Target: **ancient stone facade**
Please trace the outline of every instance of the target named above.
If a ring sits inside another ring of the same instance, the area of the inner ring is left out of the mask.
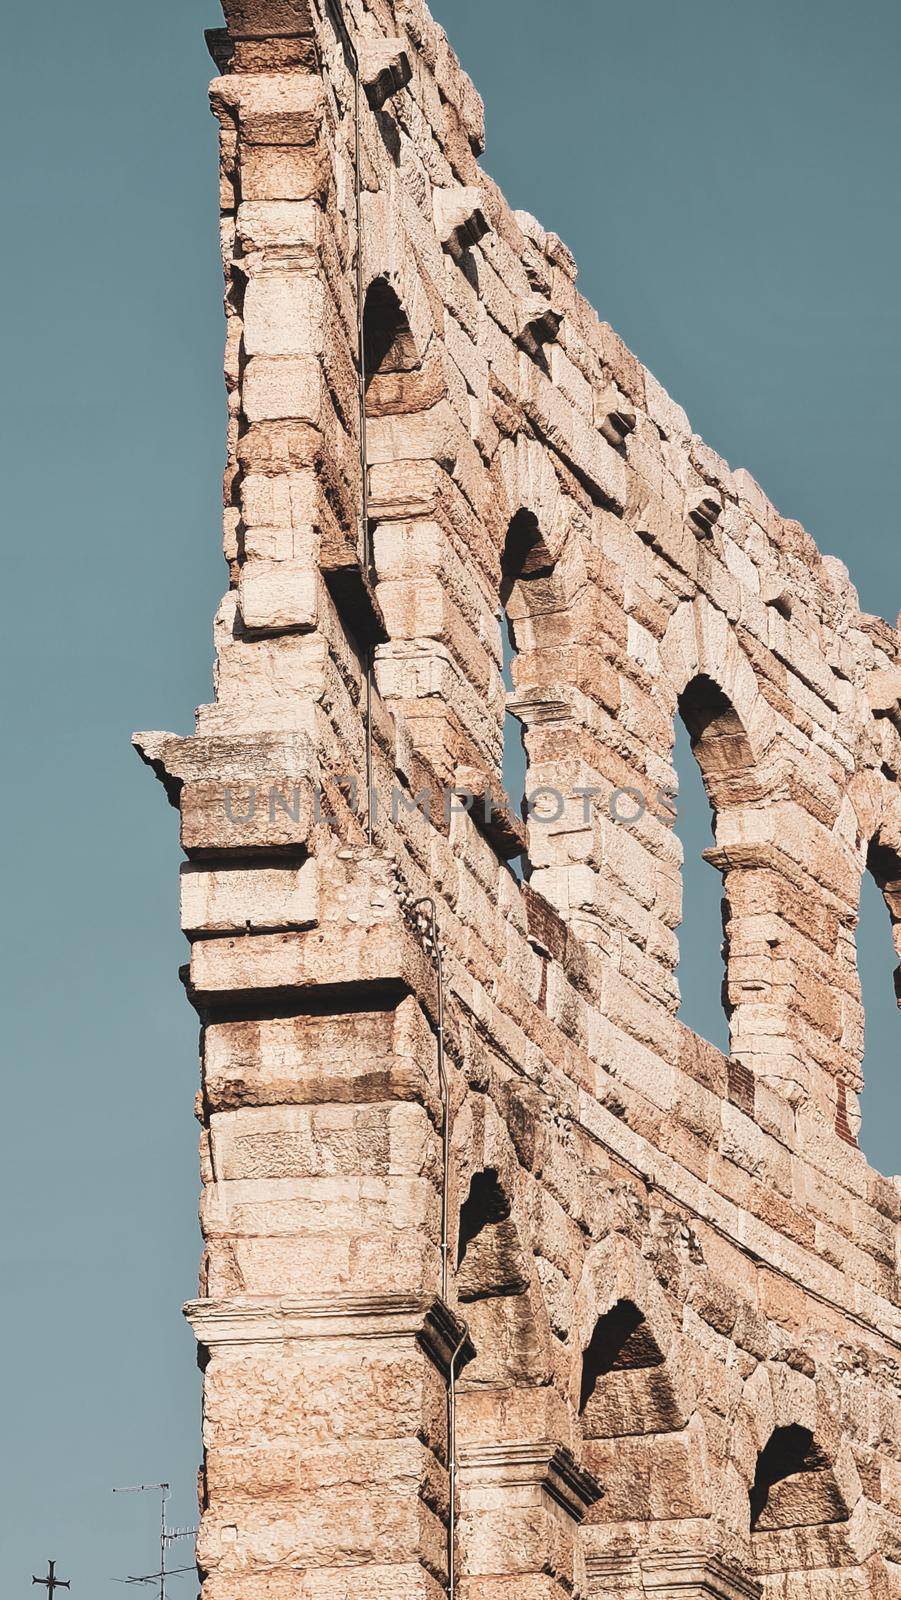
[[[551,1600],[598,1595],[624,1600],[847,1600],[901,1596],[898,1186],[869,1168],[856,1143],[863,1031],[854,937],[861,873],[872,870],[901,920],[901,637],[859,607],[845,569],[694,435],[684,413],[579,296],[570,252],[526,213],[512,212],[480,166],[482,104],[420,0],[224,0],[227,28],[214,35],[230,410],[224,532],[230,584],[216,621],[215,702],[199,709],[195,735],[139,734],[136,743],[181,810],[183,925],[192,949],[184,982],[202,1021],[203,1265],[199,1299],[188,1307],[205,1375],[199,1560],[208,1600]],[[679,1023],[676,973],[681,864],[670,802],[674,721],[686,720],[715,818],[714,863],[723,873],[728,1059]],[[524,729],[529,791],[548,788],[525,827],[502,801],[502,607],[515,643],[513,708]]]

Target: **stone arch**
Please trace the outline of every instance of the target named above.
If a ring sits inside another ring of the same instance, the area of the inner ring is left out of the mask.
[[[857,869],[860,874],[867,870],[871,873],[885,901],[891,924],[893,941],[896,952],[901,958],[901,800],[883,778],[870,771],[853,781],[847,802],[847,808],[853,823]],[[901,968],[899,968],[899,989],[901,989]]]
[[[525,1292],[529,1283],[528,1267],[516,1225],[511,1217],[512,1206],[495,1169],[488,1166],[472,1174],[466,1199],[460,1209],[458,1228],[457,1273],[457,1291],[460,1302],[469,1303],[498,1296],[516,1296]]]
[[[584,1464],[601,1485],[605,1493],[589,1512],[585,1553],[601,1561],[613,1553],[638,1555],[653,1548],[661,1525],[678,1538],[677,1524],[683,1523],[687,1548],[696,1535],[687,1526],[710,1514],[706,1483],[706,1429],[698,1412],[692,1365],[679,1330],[675,1327],[663,1292],[647,1263],[628,1241],[616,1236],[589,1251],[576,1297],[571,1395],[580,1427]]]
[[[733,1080],[735,1097],[746,1111],[752,1108],[756,1076],[795,1102],[806,1098],[810,1090],[810,1037],[814,1027],[835,1033],[835,1002],[822,978],[822,951],[810,929],[811,908],[819,893],[813,870],[817,845],[809,815],[791,793],[795,758],[728,619],[701,597],[675,612],[660,647],[660,667],[666,693],[686,723],[713,813],[715,844],[703,854],[723,875],[725,981],[723,994],[730,1035],[730,1055],[742,1071]]]
[[[751,1533],[811,1527],[850,1520],[850,1511],[828,1456],[809,1428],[795,1422],[775,1427],[757,1458],[754,1477],[749,1494]]]
[[[580,1521],[600,1491],[574,1455],[569,1413],[559,1379],[560,1349],[552,1335],[532,1243],[530,1219],[539,1204],[535,1178],[521,1167],[509,1132],[493,1103],[484,1095],[470,1095],[456,1118],[453,1138],[455,1287],[476,1355],[462,1370],[455,1389],[460,1498],[459,1537],[462,1594],[545,1592],[550,1560],[571,1576],[581,1560]]]
[[[671,1381],[663,1370],[667,1362],[642,1310],[630,1299],[619,1299],[608,1311],[600,1315],[582,1357],[579,1410],[585,1437],[614,1438],[669,1431],[683,1424],[675,1406]]]
[[[730,703],[747,739],[751,757],[760,771],[775,752],[778,730],[775,715],[761,691],[750,661],[738,642],[728,618],[702,596],[684,603],[673,613],[659,648],[661,691],[670,696],[673,710],[679,697],[694,679],[705,678],[713,682]]]
[[[458,1166],[459,1186],[456,1196],[456,1225],[452,1240],[456,1292],[477,1353],[461,1378],[461,1395],[473,1390],[492,1391],[499,1401],[512,1390],[547,1386],[553,1377],[550,1324],[531,1251],[528,1218],[520,1198],[524,1179],[510,1137],[493,1106],[479,1101],[467,1108],[469,1115],[458,1119],[455,1141],[466,1138],[467,1159]]]
[[[842,1057],[837,1070],[835,1117],[836,1132],[848,1142],[856,1143],[862,1121],[859,1097],[865,1086],[865,1021],[859,945],[860,912],[864,878],[868,873],[878,890],[888,915],[888,926],[896,960],[894,971],[894,991],[896,1004],[901,1007],[901,807],[882,775],[871,770],[859,775],[853,782],[838,822],[848,842],[854,888],[850,893],[839,952],[848,993]]]
[[[366,409],[368,421],[393,416],[410,416],[426,410],[442,397],[444,385],[433,361],[421,355],[406,312],[397,291],[387,276],[378,276],[371,281],[364,300],[363,317],[363,339]]]
[[[711,806],[718,819],[732,807],[753,803],[762,797],[763,790],[757,764],[747,731],[734,705],[715,678],[703,672],[697,674],[681,691],[678,698],[679,712],[689,734],[693,753],[700,769]]]
[[[513,686],[507,702],[508,711],[522,724],[526,761],[526,794],[536,797],[527,817],[529,881],[568,923],[586,892],[586,864],[596,873],[602,854],[596,815],[585,817],[585,795],[608,795],[609,749],[597,730],[598,700],[605,696],[605,708],[614,703],[616,678],[605,620],[609,623],[609,601],[598,578],[596,536],[591,512],[553,471],[547,449],[522,433],[514,440],[504,439],[496,457],[504,522],[498,533],[502,619],[509,622],[515,647]],[[606,933],[597,919],[580,928],[580,936],[603,944]],[[578,895],[571,894],[572,883],[579,882]]]
[[[719,1497],[727,1521],[734,1524],[736,1537],[746,1541],[748,1567],[761,1580],[763,1598],[797,1594],[805,1600],[837,1600],[845,1593],[884,1594],[884,1563],[875,1554],[874,1526],[851,1446],[824,1397],[823,1384],[777,1362],[762,1362],[745,1385],[731,1428],[729,1458]]]
[[[503,734],[502,778],[514,810],[525,810],[525,797],[547,777],[543,773],[536,777],[528,735],[536,702],[540,700],[548,683],[565,677],[565,653],[561,656],[565,635],[566,601],[555,552],[535,513],[523,506],[509,520],[500,560],[499,609],[506,699]]]
[[[594,1424],[607,1429],[592,1436],[612,1438],[683,1429],[694,1408],[695,1394],[682,1357],[680,1337],[673,1324],[662,1289],[642,1256],[627,1242],[619,1238],[595,1246],[586,1257],[574,1315],[577,1348],[574,1352],[572,1395],[575,1408],[583,1420],[583,1434]]]
[[[727,1023],[734,1009],[729,981],[733,899],[728,860],[718,854],[717,838],[732,826],[735,814],[758,803],[762,793],[761,779],[746,729],[732,702],[714,678],[703,672],[692,678],[680,692],[677,702],[678,714],[689,738],[692,756],[700,777],[709,812],[713,843],[700,852],[704,860],[721,870],[722,886],[720,903],[717,909],[712,880],[698,886],[695,895],[685,895],[685,872],[694,870],[691,859],[683,860],[683,921],[687,906],[698,920],[682,930],[679,942],[680,965],[676,973],[683,1005],[690,985],[682,963],[687,951],[698,961],[703,950],[703,992],[709,993],[713,987],[708,976],[716,971],[720,949],[723,957],[721,1000]],[[701,815],[706,809],[693,774],[678,768],[677,819],[687,827],[679,836],[683,848],[698,848],[696,829],[704,826]],[[710,1038],[719,1037],[709,1025],[710,1017],[697,1025]],[[707,908],[702,918],[697,908],[706,903]],[[716,1008],[715,990],[711,998]]]
[[[414,755],[429,769],[417,779],[436,787],[461,783],[461,769],[489,772],[499,764],[503,697],[499,654],[484,637],[480,619],[490,605],[495,555],[472,507],[459,488],[459,424],[451,407],[443,348],[428,314],[428,298],[412,268],[381,273],[371,280],[365,297],[364,320],[369,515],[374,563],[375,593],[385,637],[375,650],[375,673],[379,694],[403,720]],[[471,480],[479,488],[488,478],[482,461]]]

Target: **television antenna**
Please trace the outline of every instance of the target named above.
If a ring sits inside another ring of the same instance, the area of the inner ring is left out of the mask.
[[[144,1584],[158,1587],[158,1600],[166,1600],[166,1578],[195,1571],[195,1565],[171,1568],[166,1565],[167,1553],[171,1546],[180,1540],[196,1538],[197,1528],[181,1529],[168,1527],[166,1517],[166,1506],[170,1493],[170,1485],[166,1482],[113,1487],[112,1493],[160,1493],[159,1569],[153,1573],[116,1580],[128,1584]]]

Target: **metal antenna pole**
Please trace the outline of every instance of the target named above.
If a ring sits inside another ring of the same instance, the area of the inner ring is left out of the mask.
[[[166,1566],[165,1558],[166,1550],[166,1524],[165,1509],[168,1490],[168,1485],[162,1485],[161,1489],[160,1512],[160,1565],[159,1588],[159,1600],[166,1600],[165,1588]]]
[[[166,1548],[177,1540],[196,1537],[198,1529],[169,1529],[166,1522],[166,1503],[169,1497],[170,1486],[167,1482],[129,1486],[115,1487],[112,1493],[127,1493],[160,1492],[160,1555],[158,1571],[150,1574],[118,1580],[131,1584],[158,1584],[158,1600],[166,1600],[166,1577],[196,1570],[184,1567],[166,1569]]]

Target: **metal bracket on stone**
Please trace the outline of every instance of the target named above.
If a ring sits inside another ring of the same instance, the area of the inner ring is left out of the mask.
[[[380,38],[365,42],[360,51],[360,76],[369,106],[374,111],[380,110],[390,98],[399,92],[410,82],[412,75],[412,66],[403,40],[396,38]]]
[[[452,1361],[456,1375],[476,1356],[476,1349],[469,1335],[465,1323],[438,1297],[426,1308],[421,1328],[417,1334],[417,1342],[446,1380],[450,1377]]]
[[[723,508],[721,500],[708,491],[690,507],[687,516],[687,523],[700,538],[712,538],[714,527],[721,516]]]
[[[492,229],[482,209],[482,190],[475,186],[437,187],[433,192],[433,204],[435,223],[439,239],[443,247],[456,259],[468,248],[472,247]]]

